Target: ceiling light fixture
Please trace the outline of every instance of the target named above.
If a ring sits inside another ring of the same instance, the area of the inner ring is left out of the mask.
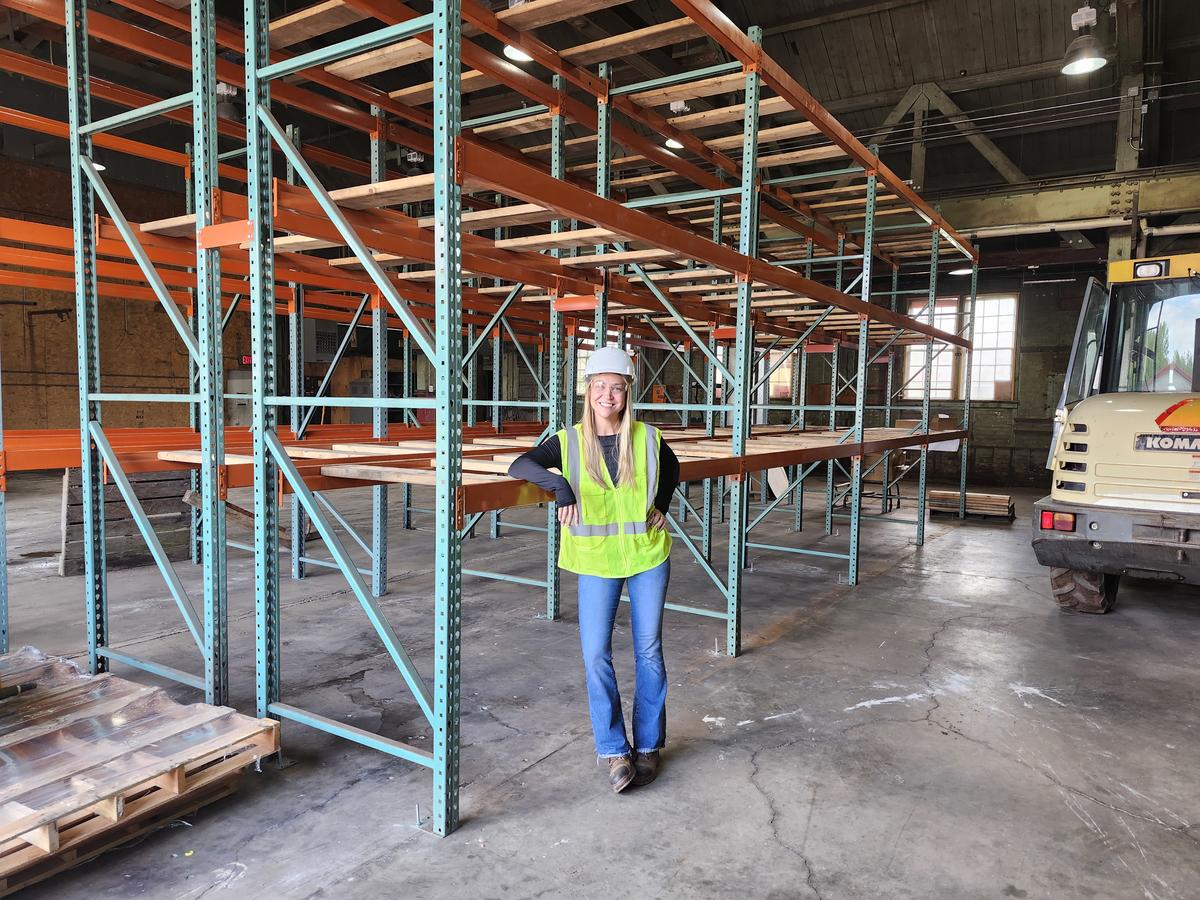
[[[1089,6],[1084,5],[1073,13],[1071,19],[1072,30],[1079,33],[1070,44],[1065,55],[1061,73],[1068,76],[1087,74],[1098,70],[1107,64],[1103,46],[1099,40],[1091,31],[1097,21],[1097,11]]]
[[[673,150],[679,150],[684,148],[684,145],[679,141],[673,138],[668,138],[665,142],[666,147]]]
[[[217,100],[216,111],[217,117],[238,121],[242,118],[238,105],[234,101],[238,94],[238,88],[218,81],[215,92]]]
[[[511,45],[506,44],[503,49],[503,53],[505,57],[514,62],[521,63],[532,62],[532,56],[520,49]]]
[[[951,270],[948,274],[952,276],[966,276],[972,274],[973,269],[969,267],[961,267]]]

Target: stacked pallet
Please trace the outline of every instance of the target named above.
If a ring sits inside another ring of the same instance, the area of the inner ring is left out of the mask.
[[[968,492],[966,496],[966,511],[968,515],[987,517],[999,517],[1011,520],[1015,518],[1015,506],[1010,495],[989,494]],[[958,491],[931,490],[927,491],[927,506],[931,513],[950,513],[957,515],[959,511],[959,495]]]
[[[87,860],[138,835],[233,791],[235,776],[258,759],[278,751],[278,722],[241,716],[228,708],[174,703],[162,690],[107,675],[88,676],[66,661],[50,658],[29,647],[0,657],[0,744],[5,762],[0,767],[0,897]]]
[[[129,472],[128,478],[169,559],[183,559],[190,555],[190,509],[182,500],[190,485],[189,471]],[[126,568],[153,564],[153,558],[116,484],[111,482],[103,486],[105,528],[106,562],[110,569]],[[64,470],[61,515],[60,575],[78,575],[84,572],[83,515],[81,476],[78,467]]]

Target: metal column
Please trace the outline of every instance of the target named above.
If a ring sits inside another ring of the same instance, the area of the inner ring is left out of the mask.
[[[723,479],[706,478],[702,483],[703,504],[701,552],[705,559],[711,561],[714,514],[716,491],[721,490],[720,507],[724,509]],[[717,342],[710,331],[708,346],[710,353],[705,355],[705,382],[709,408],[705,410],[705,435],[710,438],[714,436],[717,423],[714,407],[716,402],[716,378],[717,368],[713,361],[718,351]],[[723,197],[715,197],[713,203],[712,241],[718,244],[723,244]],[[722,379],[722,404],[728,403],[728,392],[731,388],[727,381]]]
[[[830,356],[830,406],[828,416],[829,431],[836,431],[836,408],[840,392],[839,388],[840,372],[840,343],[835,339]],[[825,518],[824,525],[826,535],[831,535],[833,530],[834,476],[838,460],[830,458],[826,466]]]
[[[460,0],[435,0],[433,32],[434,118],[434,220],[435,308],[435,376],[436,466],[439,477],[435,493],[435,592],[433,758],[433,831],[444,836],[458,825],[460,659],[461,651],[461,540],[457,504],[462,478],[462,398],[461,393],[462,329],[460,232],[461,222],[461,189],[457,179],[456,153],[460,130],[460,73],[461,23]]]
[[[830,358],[831,376],[829,423],[829,431],[837,431],[837,405],[841,390],[839,342],[835,340]],[[831,535],[833,531],[833,514],[835,479],[835,473],[841,462],[835,459],[829,459],[826,468],[825,535]],[[835,288],[839,291],[843,290],[844,281],[846,236],[844,230],[839,230],[837,236],[837,256],[835,280]]]
[[[918,486],[916,525],[916,542],[918,546],[923,546],[926,520],[927,493],[928,442],[921,445],[919,455]],[[934,341],[931,334],[926,341],[925,350],[921,412],[921,431],[928,433],[930,421],[930,395],[932,388],[932,373],[934,349]],[[926,313],[926,322],[930,327],[934,326],[937,285],[940,232],[935,226],[932,230],[932,241]]]
[[[547,382],[548,422],[547,433],[553,435],[562,428],[561,397],[573,397],[573,384],[564,391],[562,377],[562,354],[564,331],[563,315],[556,307],[554,297],[549,306],[549,364]],[[547,556],[546,561],[546,617],[551,620],[559,619],[561,602],[558,557],[561,536],[556,503],[546,503]],[[551,118],[551,174],[558,179],[565,178],[565,120],[557,108]],[[551,221],[551,233],[560,233],[566,223],[558,218]],[[558,92],[564,88],[562,76],[555,74],[553,85]],[[552,256],[561,257],[561,249],[555,247]]]
[[[746,66],[739,230],[739,252],[748,256],[757,256],[759,199],[757,165],[760,77],[756,68]],[[736,456],[744,456],[750,427],[749,416],[752,373],[751,360],[754,345],[753,322],[751,314],[753,280],[744,277],[738,281],[736,326],[734,384],[728,386],[732,393],[732,453]],[[730,494],[729,539],[727,570],[727,651],[730,656],[740,655],[742,571],[746,537],[745,528],[748,497],[746,481],[739,477],[734,483]],[[761,44],[762,29],[756,26],[748,31],[752,43]]]
[[[969,304],[967,312],[968,321],[965,326],[966,336],[973,346],[964,350],[965,356],[964,391],[962,429],[968,433],[962,440],[960,446],[959,503],[959,519],[966,519],[966,492],[969,460],[968,451],[970,420],[970,406],[972,390],[972,374],[974,331],[978,275],[978,263],[973,261],[972,269]]]
[[[609,199],[611,175],[610,171],[611,157],[611,108],[608,95],[597,99],[597,153],[596,196]],[[604,268],[602,274],[604,285],[597,289],[593,347],[598,349],[608,343],[608,269]],[[610,83],[611,78],[609,63],[601,63],[598,70],[599,78],[607,87]],[[596,253],[604,253],[608,244],[601,243],[595,247]]]
[[[705,478],[702,483],[702,518],[701,552],[705,560],[712,560],[712,545],[715,479]],[[705,414],[705,430],[707,438],[712,438],[715,432],[715,384],[716,368],[710,355],[705,354],[705,386],[708,399]],[[715,356],[717,344],[715,339],[710,335],[708,345],[711,354]],[[719,237],[719,223],[714,228],[714,234]]]
[[[571,324],[567,335],[566,360],[566,382],[564,394],[565,409],[563,423],[563,427],[572,427],[575,423],[575,408],[577,400],[576,394],[578,353],[578,336],[575,324]]]
[[[254,517],[256,648],[256,689],[258,717],[267,718],[270,705],[280,700],[280,596],[278,562],[278,467],[268,448],[268,431],[273,439],[277,419],[276,408],[267,401],[276,394],[276,337],[275,333],[272,168],[271,138],[259,114],[259,107],[270,108],[270,80],[259,77],[259,69],[269,63],[268,25],[270,13],[268,0],[247,0],[244,6],[248,212],[254,235],[250,242],[249,267],[252,361],[252,430],[254,450]]]
[[[892,410],[895,363],[899,350],[894,345],[887,355],[884,396],[883,427],[892,427]],[[887,514],[891,508],[891,493],[892,451],[885,451],[881,468],[882,495],[881,499],[880,514]],[[899,266],[893,263],[892,270],[889,309],[896,311],[897,296],[899,285]]]
[[[869,336],[869,321],[865,315],[860,315],[859,320],[856,371],[854,442],[862,443],[865,421],[868,376]],[[851,585],[857,584],[863,471],[863,459],[860,454],[852,457],[850,526],[847,582]],[[865,219],[862,239],[863,265],[860,286],[860,295],[864,303],[871,303],[871,283],[877,180],[873,171],[867,176],[865,204]],[[871,147],[872,152],[877,152],[876,147]]]
[[[403,390],[402,395],[406,398],[412,397],[414,387],[412,357],[412,340],[409,331],[405,328],[401,341]],[[412,529],[412,486],[406,483],[401,486],[402,527],[407,530]],[[412,410],[408,410],[406,415],[413,416]]]
[[[304,351],[304,287],[296,284],[293,288],[293,296],[289,303],[288,324],[290,383],[291,395],[298,398],[305,396]],[[289,526],[291,574],[292,579],[303,579],[306,573],[305,556],[308,521],[299,497],[293,494],[290,500]],[[299,404],[293,404],[290,408],[290,426],[293,434],[299,437],[300,424],[304,419],[305,408]],[[300,147],[299,128],[290,124],[287,128],[287,135],[295,146]],[[295,167],[288,161],[286,168],[286,179],[289,184],[296,184]]]
[[[498,324],[493,331],[492,362],[492,375],[493,393],[492,414],[491,418],[494,431],[500,434],[502,426],[502,407],[500,402],[503,398],[502,381],[502,362],[503,344],[502,329]],[[490,538],[497,539],[501,533],[501,510],[493,510],[490,514]]]
[[[478,400],[478,354],[473,354],[467,364],[466,373],[467,399],[471,401]],[[473,402],[465,408],[466,424],[470,427],[474,427],[478,420],[478,407]],[[476,325],[470,323],[467,327],[467,347],[474,347],[477,331]]]
[[[228,700],[228,652],[225,508],[219,477],[224,463],[224,419],[222,318],[219,249],[204,249],[197,240],[196,261],[195,323],[199,349],[198,370],[199,417],[201,460],[199,475],[201,508],[204,638],[204,679],[206,702],[223,706]],[[215,0],[193,0],[191,7],[193,116],[193,188],[197,231],[217,222],[213,190],[218,187],[216,88],[216,25]]]
[[[94,191],[82,171],[82,165],[91,165],[92,141],[89,135],[79,135],[79,128],[92,121],[88,53],[87,0],[66,0],[65,16],[70,136],[70,163],[74,241],[77,347],[81,449],[81,487],[83,503],[83,537],[89,669],[93,674],[108,670],[108,659],[97,652],[108,644],[108,614],[104,514],[104,490],[100,475],[102,466],[97,446],[90,436],[90,422],[101,422],[101,404],[89,396],[100,389],[99,316],[96,287]]]
[[[372,488],[371,570],[371,589],[373,596],[379,597],[386,593],[388,576],[388,486],[375,484]],[[388,394],[388,371],[387,310],[384,297],[376,291],[371,300],[372,358],[372,396],[377,399],[387,398]],[[386,181],[386,142],[383,136],[385,121],[378,107],[371,107],[378,124],[370,139],[370,177],[372,182]],[[389,409],[375,406],[372,410],[372,438],[387,439]],[[357,329],[357,321],[349,327]]]

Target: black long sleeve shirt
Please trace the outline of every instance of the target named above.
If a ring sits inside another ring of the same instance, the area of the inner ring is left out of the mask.
[[[554,494],[560,507],[576,504],[576,497],[567,479],[559,474],[548,470],[552,468],[563,469],[563,457],[559,439],[555,433],[542,443],[523,454],[511,464],[508,473],[511,477],[531,482]],[[674,491],[679,483],[680,468],[678,460],[666,441],[660,441],[658,486],[654,506],[664,514],[668,514]],[[619,468],[618,451],[619,435],[597,435],[610,477],[615,482]]]

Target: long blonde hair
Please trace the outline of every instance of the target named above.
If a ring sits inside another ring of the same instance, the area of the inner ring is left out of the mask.
[[[595,483],[602,486],[606,485],[604,455],[597,436],[594,411],[591,400],[591,385],[594,375],[585,379],[584,409],[581,422],[583,439],[584,461],[588,474]],[[617,477],[614,481],[615,486],[632,487],[635,483],[634,467],[632,450],[633,400],[633,380],[627,376],[621,375],[626,385],[625,405],[622,410],[618,434],[618,468]]]

